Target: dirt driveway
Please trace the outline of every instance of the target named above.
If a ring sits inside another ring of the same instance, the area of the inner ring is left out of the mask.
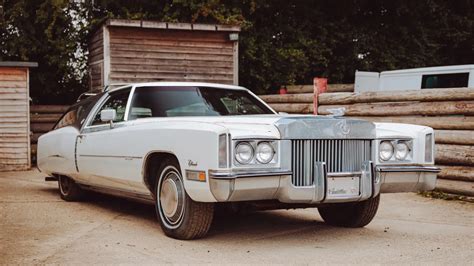
[[[44,176],[36,171],[11,173],[0,173],[0,264],[39,264],[52,263],[56,264],[127,263],[131,264],[158,263],[267,263],[293,264],[336,263],[412,263],[430,263],[466,265],[474,261],[474,204],[425,198],[415,194],[399,194],[383,195],[379,212],[374,221],[364,229],[345,229],[326,226],[317,213],[316,209],[271,211],[261,212],[239,217],[217,219],[206,239],[192,241],[179,241],[165,237],[155,220],[153,207],[107,196],[95,195],[87,202],[69,203],[59,199],[56,182],[44,182]]]

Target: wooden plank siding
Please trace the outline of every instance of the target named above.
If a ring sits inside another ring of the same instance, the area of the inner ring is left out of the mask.
[[[89,41],[88,45],[89,49],[89,54],[88,58],[89,68],[90,88],[93,90],[101,90],[104,85],[103,75],[104,59],[103,26],[94,33]]]
[[[52,130],[57,121],[59,120],[62,115],[70,106],[58,105],[30,105],[30,130],[32,134],[31,137],[31,158],[32,164],[36,164],[37,156],[37,146],[38,138],[42,135]]]
[[[185,81],[212,82],[228,84],[234,84],[233,42],[229,41],[227,32],[195,31],[118,27],[111,27],[108,29],[110,38],[110,70],[109,83],[116,83],[162,81]]]
[[[160,81],[183,81],[208,82],[238,85],[238,33],[241,27],[226,25],[178,23],[139,20],[109,19],[102,24],[91,36],[89,42],[89,65],[90,87],[91,91],[100,91],[105,87],[109,85],[115,86],[119,84]]]
[[[0,67],[0,171],[25,170],[30,167],[29,124],[29,103],[28,80],[28,68]]]

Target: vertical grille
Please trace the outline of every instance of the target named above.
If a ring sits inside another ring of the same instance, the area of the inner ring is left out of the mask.
[[[362,163],[371,159],[371,140],[336,140],[292,140],[292,169],[293,173],[292,180],[293,185],[298,186],[309,186],[313,184],[313,180],[314,162],[326,162],[327,173],[354,172],[361,172]]]

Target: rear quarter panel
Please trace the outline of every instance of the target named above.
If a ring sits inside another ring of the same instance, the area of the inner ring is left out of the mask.
[[[47,133],[41,136],[38,140],[37,167],[42,171],[50,175],[53,174],[61,174],[73,177],[77,174],[75,163],[75,142],[79,131],[73,127],[64,127]]]

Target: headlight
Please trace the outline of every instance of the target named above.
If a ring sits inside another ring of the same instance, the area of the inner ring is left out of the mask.
[[[272,146],[267,142],[262,142],[260,143],[259,143],[256,149],[256,157],[257,161],[263,164],[266,164],[272,161],[275,152]]]
[[[391,160],[389,159],[393,156],[394,150],[394,148],[391,142],[389,141],[383,141],[380,143],[379,150],[379,156],[381,160],[386,161]]]
[[[410,149],[406,143],[402,141],[401,141],[395,144],[395,157],[397,160],[401,160],[401,161],[406,159],[409,153]]]
[[[249,164],[252,160],[254,156],[254,150],[252,146],[247,142],[242,142],[238,144],[235,149],[235,159],[241,164]]]
[[[278,140],[268,139],[248,139],[246,140],[234,140],[233,143],[234,146],[232,154],[233,154],[233,165],[237,167],[248,167],[252,168],[265,167],[279,167],[279,144]]]

